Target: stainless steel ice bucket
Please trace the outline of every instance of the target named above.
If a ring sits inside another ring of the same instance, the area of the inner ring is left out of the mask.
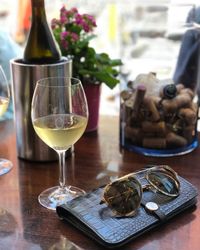
[[[32,161],[52,161],[57,159],[57,155],[54,151],[41,141],[41,140],[36,134],[32,125],[31,118],[31,103],[34,90],[37,80],[47,77],[60,76],[72,76],[72,61],[64,57],[59,63],[53,64],[38,65],[28,64],[23,63],[22,59],[14,59],[10,61],[11,68],[12,86],[12,92],[14,108],[15,126],[16,131],[17,147],[18,157],[24,159]]]

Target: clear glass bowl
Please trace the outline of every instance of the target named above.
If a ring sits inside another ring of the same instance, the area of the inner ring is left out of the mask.
[[[197,131],[198,111],[198,106],[196,100],[195,92],[181,84],[176,85],[169,81],[159,81],[154,73],[142,74],[133,82],[128,84],[126,89],[121,92],[120,101],[120,143],[123,148],[148,156],[162,157],[166,157],[186,154],[198,147],[198,135]]]

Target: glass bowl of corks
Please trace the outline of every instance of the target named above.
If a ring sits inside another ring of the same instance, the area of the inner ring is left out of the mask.
[[[198,113],[198,105],[195,91],[189,88],[187,88],[181,83],[175,85],[171,79],[161,80],[157,78],[155,73],[151,73],[145,74],[139,74],[134,81],[129,81],[125,89],[122,90],[120,94],[120,145],[124,148],[144,155],[151,156],[164,157],[180,155],[188,153],[194,150],[198,145],[197,129]]]

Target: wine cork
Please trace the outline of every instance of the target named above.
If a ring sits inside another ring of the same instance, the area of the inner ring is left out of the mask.
[[[171,126],[169,133],[173,127],[174,132],[175,131],[182,131],[183,127],[184,127],[184,123],[182,119],[178,118],[180,119],[176,119],[174,122],[173,124],[172,122],[172,128]]]
[[[125,101],[125,106],[126,106],[132,109],[133,107],[134,102],[133,98],[130,98]]]
[[[193,89],[188,88],[184,88],[180,90],[180,95],[185,95],[185,94],[190,96],[191,98],[192,99],[193,99],[195,95],[194,93],[195,92],[191,90]]]
[[[125,126],[125,136],[127,139],[131,139],[131,141],[135,143],[141,141],[141,130],[140,128],[136,128],[129,126]]]
[[[161,97],[157,96],[151,96],[152,99],[157,109],[160,108],[161,103],[162,99]]]
[[[191,126],[186,126],[184,127],[182,133],[183,131],[183,137],[186,138],[187,142],[190,143],[191,143],[194,138],[196,134],[196,126],[194,125],[189,125]]]
[[[175,97],[174,100],[176,103],[178,108],[187,107],[189,107],[191,103],[192,99],[190,95],[185,93],[186,94],[180,94]]]
[[[135,123],[138,121],[136,120],[135,119],[135,118],[130,115],[131,116],[127,117],[126,122],[127,126],[133,127],[134,125],[135,127]]]
[[[164,121],[157,122],[143,121],[141,125],[142,127],[143,132],[148,133],[153,133],[160,134],[164,135],[166,132],[166,125]]]
[[[129,138],[136,137],[139,131],[139,129],[138,128],[134,128],[130,126],[126,126],[125,129],[125,137]]]
[[[143,101],[146,91],[146,87],[143,85],[138,85],[136,91],[135,99],[134,100],[133,107],[134,115],[137,116],[139,112],[141,104],[143,103]]]
[[[134,81],[128,81],[127,83],[127,87],[131,89],[133,89]]]
[[[192,109],[188,108],[181,108],[178,113],[178,116],[182,119],[188,124],[195,124],[197,119],[197,115],[196,114]]]
[[[148,96],[145,96],[144,101],[144,103],[146,107],[146,109],[150,111],[150,117],[151,121],[158,121],[160,119],[160,115],[155,104],[153,100],[150,96],[146,97]]]
[[[121,106],[121,112],[120,110],[121,114],[121,117],[123,117],[123,120],[126,124],[127,123],[131,120],[130,119],[132,111],[132,108],[131,108],[125,105],[127,104],[123,103]]]
[[[179,94],[181,90],[185,88],[186,87],[182,84],[180,83],[176,85],[177,93]]]
[[[130,91],[124,90],[120,93],[120,98],[121,96],[122,100],[124,100],[124,101],[129,99],[131,96],[131,95]]]
[[[162,102],[162,107],[165,114],[171,113],[175,113],[176,112],[178,108],[177,103],[175,100],[175,99],[170,100],[168,99],[164,99]]]
[[[167,147],[171,147],[175,148],[176,147],[183,147],[187,145],[187,140],[183,137],[176,134],[172,132],[168,133],[166,138],[167,146]]]
[[[144,138],[142,142],[143,147],[147,148],[158,149],[165,149],[166,147],[166,139],[164,138]]]
[[[174,99],[171,100],[165,99],[162,101],[163,111],[166,113],[174,113],[180,108],[186,107],[190,107],[191,105],[192,99],[189,94],[184,93],[186,94],[181,94],[177,95]]]
[[[150,133],[146,132],[143,131],[143,137],[146,138],[156,138],[157,137],[156,133],[152,133],[148,132]]]
[[[196,115],[198,111],[198,104],[194,102],[191,102],[190,108],[195,112]]]

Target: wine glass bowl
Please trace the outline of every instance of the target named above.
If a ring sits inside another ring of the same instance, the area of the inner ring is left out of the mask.
[[[84,194],[84,190],[77,187],[65,185],[65,152],[78,141],[84,132],[88,121],[88,109],[85,94],[81,83],[79,79],[68,77],[48,77],[50,78],[45,78],[38,81],[33,95],[31,113],[32,121],[35,131],[42,141],[58,153],[59,159],[59,186],[49,188],[41,193],[38,198],[41,205],[47,208],[55,210],[57,206],[77,196]]]
[[[0,67],[0,117],[2,117],[6,111],[8,107],[10,99],[10,94],[9,85],[4,72],[1,66]],[[0,158],[0,176],[7,173],[11,170],[13,165],[10,161],[6,159]]]

